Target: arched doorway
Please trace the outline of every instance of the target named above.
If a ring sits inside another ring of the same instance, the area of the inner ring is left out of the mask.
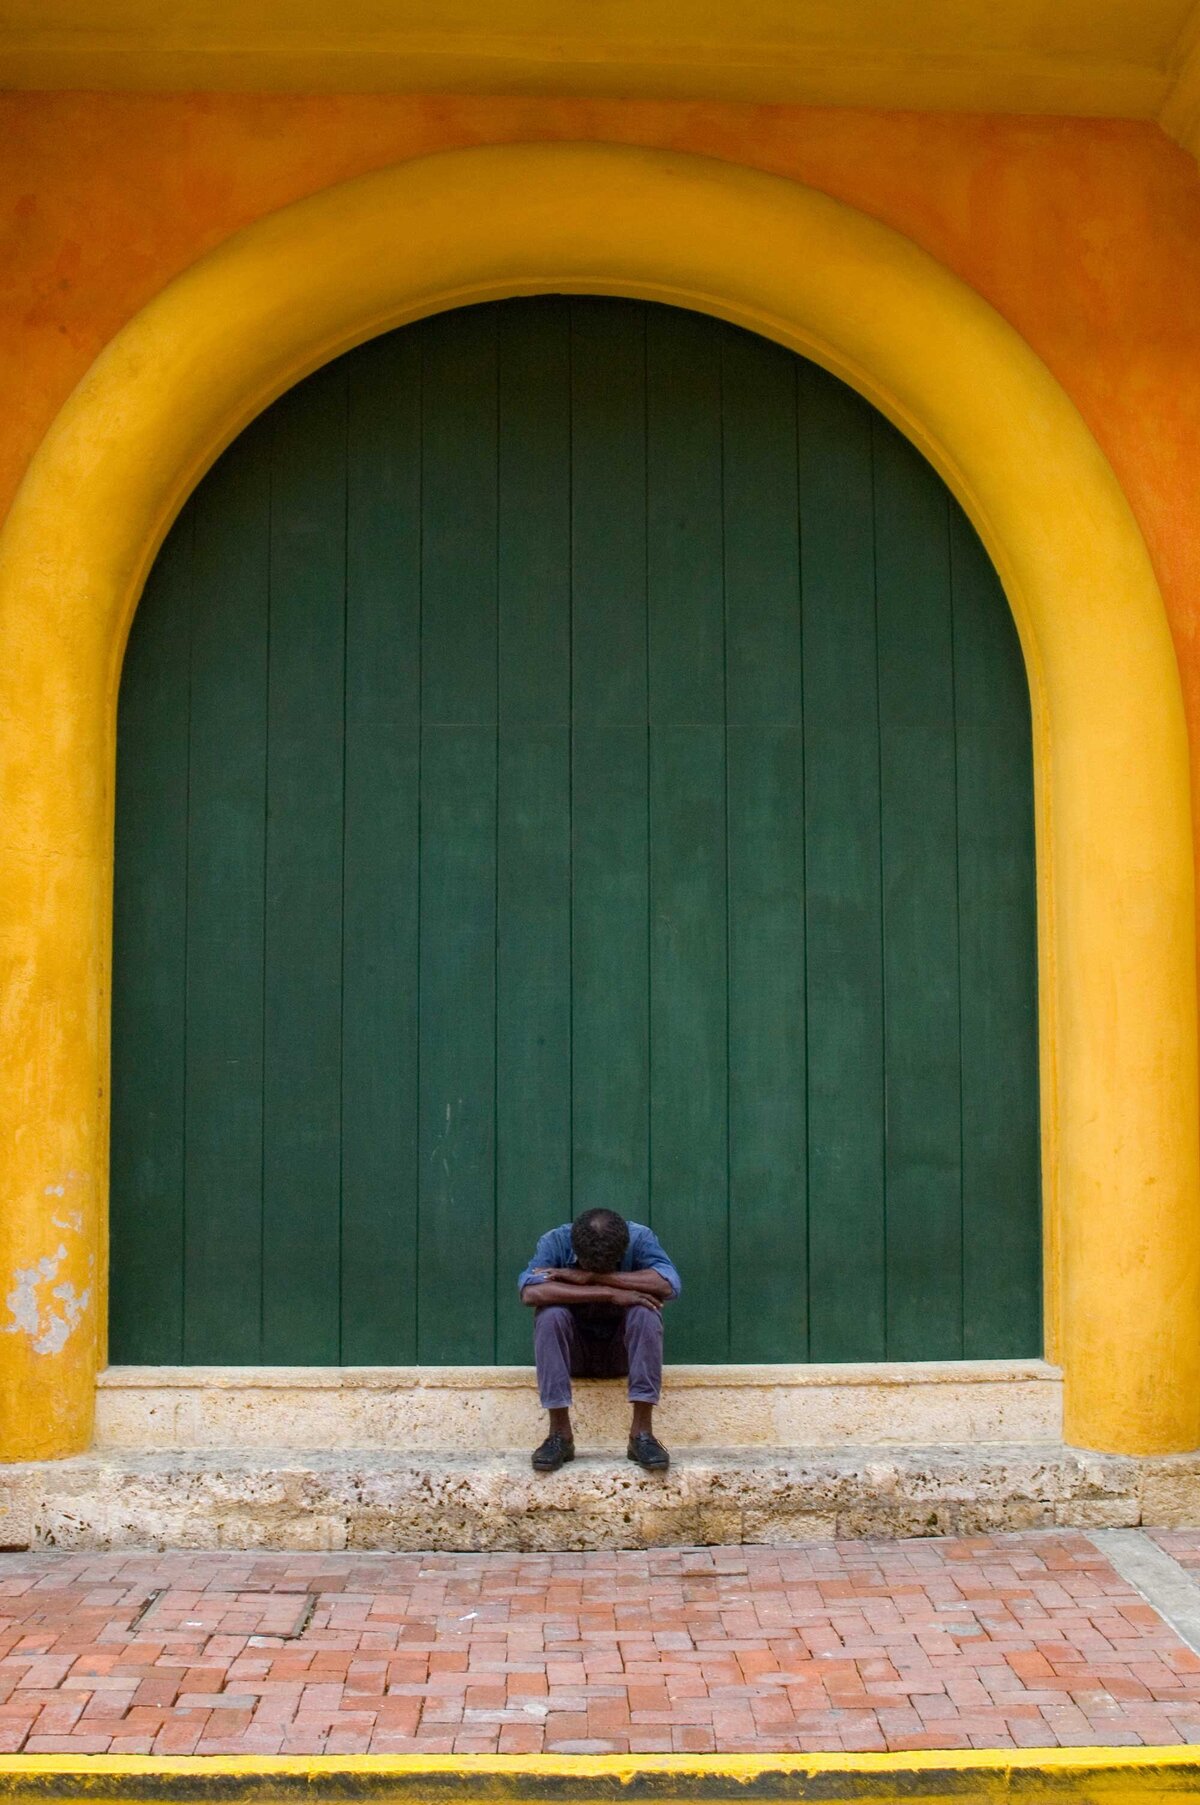
[[[7,812],[0,875],[8,948],[0,1135],[6,1148],[0,1234],[9,1271],[32,1287],[33,1303],[0,1342],[8,1459],[57,1458],[88,1446],[106,1321],[113,775],[118,680],[130,625],[161,538],[215,455],[276,396],[341,351],[395,326],[468,301],[548,292],[629,295],[699,309],[813,356],[883,408],[946,477],[993,557],[1020,633],[1032,703],[1036,795],[1047,1355],[1063,1364],[1064,1434],[1070,1444],[1133,1455],[1194,1448],[1200,1435],[1200,1267],[1194,875],[1187,735],[1173,644],[1148,552],[1118,481],[1063,386],[986,300],[905,237],[824,193],[723,161],[598,143],[485,146],[419,158],[313,195],[253,222],[180,275],[123,326],[54,418],[0,532],[0,782]]]
[[[1015,628],[997,579],[962,511],[914,448],[850,389],[791,352],[706,316],[639,302],[545,297],[455,310],[368,343],[295,388],[239,438],[187,504],[151,575],[127,651],[118,725],[112,1205],[112,1358],[125,1362],[441,1363],[525,1359],[529,1334],[512,1282],[539,1229],[595,1202],[652,1222],[685,1266],[686,1296],[673,1313],[671,1357],[705,1361],[997,1357],[1041,1351],[1032,758],[1028,694]]]

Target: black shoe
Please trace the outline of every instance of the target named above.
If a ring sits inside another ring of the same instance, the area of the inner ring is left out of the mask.
[[[535,1471],[541,1473],[551,1473],[557,1470],[566,1462],[573,1460],[575,1456],[574,1441],[552,1432],[537,1448],[532,1455],[532,1466]]]
[[[629,1458],[650,1471],[661,1472],[669,1468],[670,1460],[668,1452],[652,1433],[641,1432],[630,1437],[627,1452]]]

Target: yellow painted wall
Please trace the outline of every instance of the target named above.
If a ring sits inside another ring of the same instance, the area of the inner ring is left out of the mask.
[[[1181,665],[1197,793],[1200,762],[1200,169],[1154,127],[1116,122],[1005,119],[684,103],[372,96],[162,96],[11,94],[0,97],[0,393],[0,511],[5,510],[28,459],[67,394],[103,345],[163,284],[242,224],[334,182],[431,150],[486,142],[597,139],[707,153],[801,180],[850,203],[910,236],[986,297],[1038,352],[1078,406],[1125,489],[1155,563]]]
[[[8,150],[0,191],[7,241],[0,267],[0,376],[9,402],[0,430],[0,501],[7,501],[33,448],[101,347],[173,277],[239,227],[341,180],[430,150],[509,141],[599,139],[705,153],[795,178],[895,227],[982,294],[1040,354],[1091,428],[1123,484],[1155,562],[1183,667],[1194,761],[1200,666],[1189,599],[1200,558],[1187,474],[1197,466],[1200,177],[1193,163],[1151,128],[1111,124],[953,119],[667,104],[445,99],[29,96],[0,100],[0,125]],[[1072,577],[1070,539],[1087,541],[1087,523],[1059,536],[1063,593],[1085,633],[1089,593],[1101,608],[1097,580]],[[1096,1038],[1070,1033],[1087,1060],[1107,1059],[1119,1085],[1127,1068]],[[1116,1433],[1121,1447],[1158,1446],[1171,1432],[1126,1428]],[[1134,1259],[1148,1273],[1164,1252],[1157,1230]],[[1081,1192],[1072,1220],[1085,1237],[1098,1223]],[[1127,1075],[1165,1098],[1176,1072],[1153,1081],[1149,1072]],[[1140,1380],[1160,1394],[1168,1374],[1151,1360]],[[1109,1191],[1127,1150],[1114,1143],[1105,1167]],[[1124,1046],[1129,1024],[1117,1010],[1104,1033]],[[1092,1254],[1079,1264],[1094,1290],[1100,1271]],[[1155,707],[1148,692],[1130,718],[1147,722]],[[85,623],[68,609],[61,628],[73,636]],[[105,781],[85,758],[84,788]],[[1183,1290],[1190,1254],[1171,1269]],[[40,884],[41,862],[21,869]],[[1093,1386],[1098,1363],[1083,1359]],[[1119,1185],[1121,1208],[1135,1200]]]

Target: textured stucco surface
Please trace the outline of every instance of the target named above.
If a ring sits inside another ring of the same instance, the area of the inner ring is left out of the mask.
[[[705,103],[431,95],[135,95],[76,93],[7,93],[0,98],[4,158],[0,180],[0,383],[7,399],[0,437],[0,515],[43,432],[104,344],[169,280],[236,230],[289,202],[355,175],[438,149],[492,142],[600,139],[709,154],[810,184],[904,232],[982,294],[1027,340],[1071,396],[1114,467],[1150,547],[1181,662],[1193,739],[1193,771],[1200,769],[1200,534],[1200,169],[1156,127],[1111,120],[1034,119]]]

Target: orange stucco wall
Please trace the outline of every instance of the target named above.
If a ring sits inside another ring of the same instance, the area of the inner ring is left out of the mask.
[[[669,103],[415,97],[153,96],[12,94],[0,97],[0,218],[4,239],[0,263],[0,512],[56,409],[106,341],[165,282],[229,233],[273,208],[347,177],[435,149],[491,141],[588,137],[714,154],[813,184],[906,233],[976,288],[1024,335],[1071,395],[1105,450],[1141,524],[1164,592],[1181,666],[1192,737],[1194,784],[1200,794],[1200,334],[1200,169],[1154,127],[1114,122],[1011,119]]]

